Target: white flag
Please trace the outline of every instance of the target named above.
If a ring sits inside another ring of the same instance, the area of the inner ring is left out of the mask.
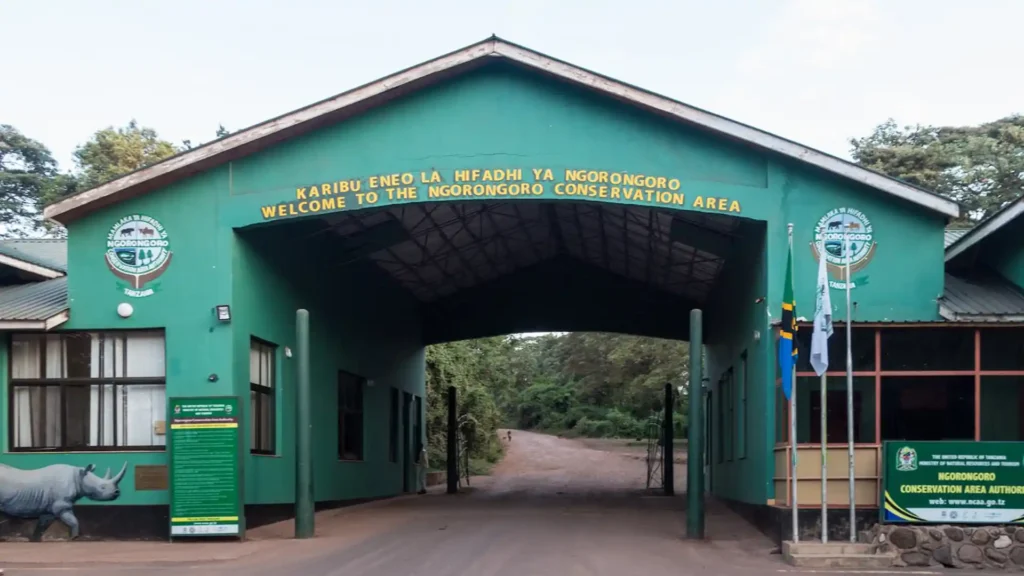
[[[830,293],[828,282],[826,257],[823,240],[819,247],[819,265],[817,282],[816,301],[814,317],[814,326],[811,343],[810,363],[819,376],[825,373],[829,364],[828,351],[828,339],[833,333]]]

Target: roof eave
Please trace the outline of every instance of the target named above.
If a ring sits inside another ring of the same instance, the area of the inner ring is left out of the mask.
[[[362,109],[380,99],[394,97],[396,93],[491,56],[498,56],[550,75],[584,86],[611,96],[812,165],[873,188],[892,194],[949,217],[957,218],[961,212],[957,203],[838,158],[743,124],[595,73],[494,37],[483,41],[233,134],[54,203],[44,209],[44,217],[65,224],[104,205],[151,190],[315,128],[319,123],[338,120],[337,116],[350,108]]]
[[[949,262],[965,252],[1005,225],[1014,220],[1024,212],[1024,198],[1016,201],[991,217],[974,227],[945,249],[945,262]]]
[[[45,319],[31,320],[5,320],[0,317],[0,330],[16,330],[49,331],[61,325],[69,320],[71,310],[67,309]]]
[[[18,258],[6,254],[0,253],[0,265],[6,265],[39,277],[43,279],[52,279],[61,277],[65,275],[64,271],[41,265]]]
[[[940,303],[939,310],[940,316],[951,322],[966,323],[1024,323],[1024,315],[1018,314],[962,314],[954,311],[944,304]]]

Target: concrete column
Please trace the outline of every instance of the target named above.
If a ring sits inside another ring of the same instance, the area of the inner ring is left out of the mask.
[[[456,389],[453,385],[448,388],[448,403],[447,407],[448,413],[447,446],[447,494],[454,494],[458,492],[457,432],[457,404]]]
[[[309,333],[309,314],[307,310],[301,309],[296,312],[296,355],[297,377],[297,425],[295,527],[295,538],[310,538],[314,536],[315,529],[312,447],[312,432]]]
[[[703,539],[705,535],[704,492],[703,482],[704,466],[704,434],[702,354],[703,348],[702,323],[702,310],[693,308],[690,315],[690,338],[689,345],[690,359],[688,443],[687,482],[687,516],[686,521],[687,537],[691,539]]]
[[[665,495],[670,496],[674,495],[674,439],[673,418],[674,412],[672,383],[665,383],[663,430],[663,487]]]

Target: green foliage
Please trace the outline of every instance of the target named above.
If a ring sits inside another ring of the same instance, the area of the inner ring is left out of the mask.
[[[505,345],[500,338],[483,339],[434,345],[428,348],[426,362],[428,448],[431,465],[438,469],[444,469],[446,463],[447,429],[447,390],[449,386],[455,386],[458,400],[458,415],[468,421],[462,431],[471,438],[471,457],[484,462],[492,463],[501,458],[502,446],[495,433],[502,421],[501,413],[487,383],[501,376],[492,372],[493,367],[499,363],[501,356],[497,351]]]
[[[494,462],[500,457],[501,443],[494,440],[499,426],[550,431],[573,436],[647,438],[652,414],[662,410],[665,383],[686,384],[688,377],[688,345],[683,342],[610,334],[572,333],[565,335],[490,338],[431,346],[427,351],[428,423],[431,462],[444,466],[446,439],[446,390],[448,385],[457,386],[460,416],[470,414],[477,420],[473,441],[483,451],[472,453],[483,462]],[[674,426],[677,437],[685,434],[686,395],[677,402]]]
[[[906,126],[901,128],[891,119],[877,127],[870,136],[851,140],[853,159],[863,166],[938,193],[963,204],[966,209],[960,223],[970,223],[989,216],[1024,193],[1024,116],[1015,115],[976,126]]]
[[[10,125],[0,125],[0,236],[6,237],[23,235],[45,227],[39,215],[44,204],[67,195],[76,189],[74,179],[66,175],[59,174],[56,162],[51,153],[43,144],[26,136]]]
[[[89,141],[77,148],[74,153],[75,159],[80,172],[80,189],[89,189],[128,173],[158,162],[176,154],[179,150],[171,143],[161,139],[153,129],[139,126],[135,120],[131,120],[126,127],[118,128],[110,127],[97,131]]]

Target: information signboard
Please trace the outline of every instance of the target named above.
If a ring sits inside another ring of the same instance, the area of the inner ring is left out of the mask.
[[[999,524],[1024,522],[1024,442],[994,442],[948,441],[922,442],[890,441],[885,443],[883,453],[883,490],[881,506],[882,521],[889,523],[968,523]]]
[[[241,536],[243,511],[240,486],[241,444],[239,424],[239,402],[237,397],[191,397],[187,398],[171,398],[168,405],[170,467],[170,533],[172,537]]]

